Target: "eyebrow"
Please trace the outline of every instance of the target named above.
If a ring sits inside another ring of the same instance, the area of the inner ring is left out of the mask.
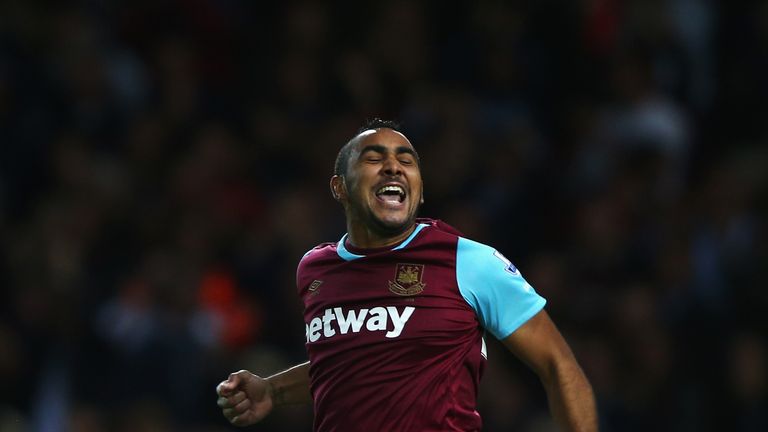
[[[388,148],[380,144],[371,144],[362,148],[360,152],[360,156],[370,151],[382,154],[387,154]],[[409,154],[413,156],[418,160],[418,155],[414,149],[410,147],[404,146],[398,146],[395,151],[396,154]]]

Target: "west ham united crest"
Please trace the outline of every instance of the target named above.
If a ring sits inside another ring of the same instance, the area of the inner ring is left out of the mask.
[[[424,270],[424,265],[416,264],[397,264],[396,268],[395,281],[388,281],[389,290],[395,294],[403,296],[412,296],[422,292],[426,285],[422,281]]]

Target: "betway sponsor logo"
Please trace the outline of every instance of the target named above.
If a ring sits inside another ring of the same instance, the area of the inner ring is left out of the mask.
[[[315,342],[322,337],[329,338],[339,334],[358,333],[364,328],[369,331],[386,331],[385,338],[395,338],[400,335],[406,323],[414,312],[415,307],[406,307],[400,312],[397,307],[389,306],[385,307],[375,307],[370,309],[350,310],[345,313],[342,308],[338,307],[331,309],[326,309],[322,315],[313,318],[309,323],[305,325],[307,342]]]

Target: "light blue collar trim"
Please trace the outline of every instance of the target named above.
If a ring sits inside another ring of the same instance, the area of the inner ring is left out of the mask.
[[[344,234],[337,244],[337,253],[340,257],[346,261],[350,261],[356,259],[364,257],[364,255],[355,254],[346,249],[345,244],[348,235]],[[405,248],[415,237],[421,230],[427,226],[427,224],[419,223],[416,227],[411,235],[402,242],[396,246],[390,250],[397,250]]]
[[[346,239],[348,235],[345,233],[342,237],[337,244],[337,252],[340,257],[346,261],[350,261],[356,259],[364,257],[364,255],[353,254],[346,249],[345,244]]]
[[[398,250],[403,248],[407,246],[423,228],[427,226],[427,224],[419,223],[421,224],[417,224],[416,228],[415,228],[413,233],[401,243],[397,246],[392,249],[393,250]]]

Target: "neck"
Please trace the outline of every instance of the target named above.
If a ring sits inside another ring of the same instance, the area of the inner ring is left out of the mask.
[[[347,227],[348,236],[347,240],[352,246],[363,249],[379,248],[394,245],[400,243],[410,236],[416,228],[415,222],[402,232],[394,234],[382,234],[368,227],[358,225],[354,226],[348,222]]]

